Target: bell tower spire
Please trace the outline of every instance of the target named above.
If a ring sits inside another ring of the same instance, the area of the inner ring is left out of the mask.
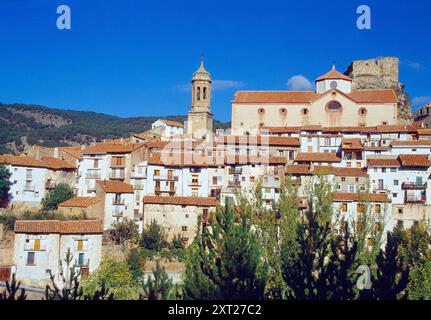
[[[211,86],[212,82],[210,73],[204,68],[204,58],[201,54],[200,64],[199,68],[193,73],[192,82],[192,102],[191,109],[188,115],[187,132],[197,139],[207,138],[212,132],[212,115],[210,106],[211,98]]]

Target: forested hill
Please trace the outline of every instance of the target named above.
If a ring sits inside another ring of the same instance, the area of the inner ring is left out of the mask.
[[[37,144],[44,146],[64,146],[76,144],[88,143],[94,140],[113,139],[122,137],[126,137],[133,133],[141,133],[151,128],[151,123],[160,118],[166,118],[183,123],[187,116],[141,117],[123,118],[115,116],[93,112],[77,111],[49,108],[42,106],[22,104],[6,104],[0,103],[0,153],[20,152],[28,145]],[[221,122],[214,120],[214,128],[226,128],[230,124]]]

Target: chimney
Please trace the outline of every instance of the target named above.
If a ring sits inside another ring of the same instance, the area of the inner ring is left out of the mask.
[[[315,168],[315,166],[313,162],[311,162],[309,168],[310,172],[313,172]]]
[[[81,146],[81,151],[85,151],[86,150],[86,146],[87,145],[83,144]]]
[[[55,158],[59,158],[59,149],[60,148],[56,147],[54,149],[53,155]]]

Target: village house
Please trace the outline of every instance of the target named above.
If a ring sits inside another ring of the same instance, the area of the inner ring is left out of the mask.
[[[166,119],[158,119],[158,120],[152,123],[151,128],[152,127],[151,131],[154,132],[159,133],[161,137],[171,137],[175,135],[182,135],[184,132],[184,124],[183,124],[179,122]]]
[[[103,207],[103,230],[107,230],[112,229],[114,223],[122,221],[126,219],[134,221],[139,225],[140,221],[140,217],[135,217],[134,212],[134,193],[133,186],[122,181],[110,180],[99,180],[96,185],[96,193],[98,198],[102,199]]]
[[[58,208],[58,212],[66,217],[78,217],[96,219],[103,220],[104,216],[104,203],[102,199],[97,197],[80,197],[69,199],[59,204]]]
[[[155,196],[144,196],[144,204],[143,225],[147,226],[154,220],[159,224],[163,226],[167,232],[169,240],[176,236],[180,235],[185,245],[191,244],[197,232],[201,232],[202,224],[208,223],[209,217],[213,214],[218,203],[217,199],[210,197],[191,197],[173,196],[169,197]],[[201,221],[200,225],[197,224]]]
[[[60,273],[62,269],[67,273],[66,266],[64,260],[69,249],[72,256],[72,262],[70,266],[75,265],[81,268],[81,274],[87,274],[95,271],[98,267],[101,260],[102,236],[103,231],[101,222],[97,220],[77,220],[69,221],[47,220],[34,220],[30,221],[22,220],[18,220],[15,224],[15,242],[14,246],[15,268],[16,278],[21,281],[23,285],[44,288],[46,284],[50,283],[50,273],[52,273],[57,284],[61,286],[61,280]]]

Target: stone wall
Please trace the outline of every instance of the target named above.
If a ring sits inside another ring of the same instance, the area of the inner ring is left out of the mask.
[[[395,57],[384,57],[380,58],[367,60],[357,60],[352,62],[352,63],[344,73],[353,79],[352,90],[389,88],[395,90],[399,100],[398,109],[398,123],[403,124],[411,123],[413,119],[410,104],[410,100],[408,95],[404,90],[404,85],[399,82],[399,59]]]

